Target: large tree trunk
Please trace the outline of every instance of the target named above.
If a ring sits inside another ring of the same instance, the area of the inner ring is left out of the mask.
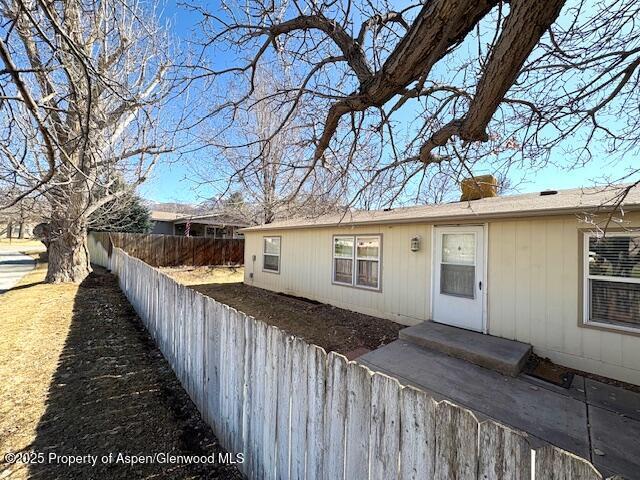
[[[71,220],[63,218],[52,219],[48,250],[48,269],[46,279],[47,283],[61,283],[65,282],[80,283],[87,277],[91,270],[87,245],[87,234],[86,221],[75,219]]]

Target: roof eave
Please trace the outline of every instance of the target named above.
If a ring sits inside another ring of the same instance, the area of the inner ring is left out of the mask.
[[[422,216],[402,218],[373,219],[360,221],[354,221],[323,223],[314,224],[286,225],[279,226],[275,223],[273,226],[263,225],[239,229],[239,233],[264,231],[304,229],[309,228],[350,227],[372,225],[381,225],[416,223],[444,223],[460,221],[476,221],[512,218],[525,218],[585,213],[611,213],[616,209],[599,206],[592,207],[568,207],[540,210],[525,210],[517,212],[504,212],[480,214],[465,214],[441,216]],[[640,210],[640,203],[621,207],[628,211],[635,211]]]

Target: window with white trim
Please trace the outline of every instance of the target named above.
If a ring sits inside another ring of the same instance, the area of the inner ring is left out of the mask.
[[[640,330],[640,233],[620,232],[608,232],[605,237],[590,233],[585,233],[584,244],[585,257],[584,312],[584,324],[598,325],[625,330]]]
[[[263,237],[263,270],[270,272],[279,273],[280,267],[280,261],[281,239],[280,237]]]
[[[360,236],[333,236],[333,283],[337,284],[377,290],[380,288],[381,241],[381,237],[377,235],[364,235]]]

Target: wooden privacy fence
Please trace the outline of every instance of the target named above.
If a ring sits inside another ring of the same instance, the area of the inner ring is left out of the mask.
[[[146,234],[141,234],[106,232],[91,232],[88,237],[93,237],[94,241],[100,243],[108,250],[109,238],[114,247],[121,248],[130,255],[135,257],[152,266],[158,267],[175,266],[242,265],[244,261],[244,239],[223,239]]]
[[[119,278],[120,285],[184,387],[225,448],[232,453],[244,452],[245,462],[238,467],[251,479],[323,479],[340,480],[381,479],[527,479],[602,479],[590,462],[551,446],[532,450],[525,436],[493,421],[479,422],[471,412],[445,401],[437,402],[422,391],[406,386],[383,374],[374,372],[334,352],[328,354],[322,349],[246,315],[184,286],[118,248],[114,248],[109,260],[105,252],[91,252],[96,261],[110,260],[107,265]],[[101,245],[94,241],[91,248],[100,249]]]

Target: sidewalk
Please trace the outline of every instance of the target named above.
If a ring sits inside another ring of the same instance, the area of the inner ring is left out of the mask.
[[[28,256],[11,249],[6,249],[3,247],[0,251],[0,294],[14,287],[19,282],[22,277],[35,268],[36,261]]]
[[[590,460],[605,475],[622,474],[629,479],[640,479],[640,394],[577,376],[569,390],[523,375],[513,378],[450,356],[398,340],[361,357],[357,360],[375,371],[380,371],[396,378],[403,384],[411,385],[425,390],[437,400],[448,399],[475,412],[480,420],[490,418],[529,434],[531,446],[536,447],[544,443],[550,443]]]

